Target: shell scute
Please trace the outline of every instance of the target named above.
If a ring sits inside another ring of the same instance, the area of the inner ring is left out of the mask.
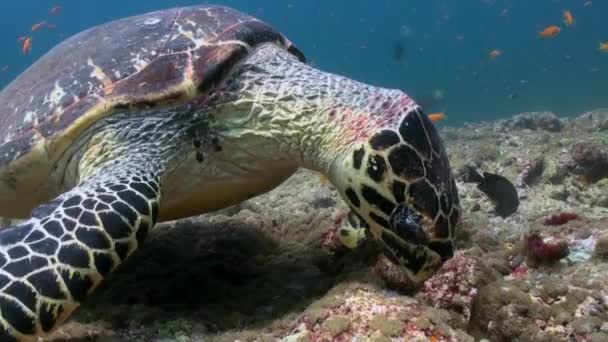
[[[173,54],[171,55],[165,55],[155,59],[144,69],[133,75],[127,80],[116,83],[113,87],[113,91],[110,97],[117,98],[123,96],[128,96],[134,99],[141,99],[145,98],[150,94],[156,94],[162,92],[167,89],[174,88],[183,83],[186,76],[185,68],[188,63],[189,56],[186,54]]]

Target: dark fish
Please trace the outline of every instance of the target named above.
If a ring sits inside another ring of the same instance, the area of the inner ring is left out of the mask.
[[[509,101],[510,100],[514,100],[519,98],[519,94],[516,92],[512,93],[511,92],[508,96]]]
[[[419,244],[428,244],[428,237],[422,226],[422,216],[415,210],[400,203],[393,211],[390,216],[389,221],[390,226],[393,232],[400,237],[409,242]]]
[[[403,40],[399,40],[394,44],[393,49],[393,58],[398,62],[402,62],[403,60],[405,49],[405,43]]]
[[[517,191],[513,183],[503,176],[486,172],[481,173],[479,170],[471,166],[467,166],[465,172],[462,177],[462,181],[469,183],[478,183],[477,188],[488,196],[495,206],[495,211],[500,217],[505,218],[511,215],[517,211],[519,205],[519,201]]]

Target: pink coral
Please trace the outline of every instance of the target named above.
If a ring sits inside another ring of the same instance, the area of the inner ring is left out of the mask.
[[[529,269],[526,265],[522,263],[515,268],[513,270],[506,279],[512,280],[510,279],[519,280],[520,280],[526,277],[528,273]]]
[[[438,271],[435,275],[425,282],[422,291],[421,296],[432,303],[435,306],[460,312],[465,315],[467,321],[470,317],[470,310],[472,303],[478,292],[476,286],[476,274],[478,270],[478,260],[461,254],[457,254],[452,258],[447,260]]]
[[[525,248],[528,256],[538,261],[553,262],[557,261],[565,257],[569,254],[569,249],[567,241],[561,241],[547,242],[539,234],[531,234],[524,237]]]
[[[347,217],[349,211],[338,211],[334,217],[334,221],[332,226],[328,231],[321,235],[321,249],[327,252],[332,254],[342,252],[347,249],[340,240],[338,236],[338,231]]]

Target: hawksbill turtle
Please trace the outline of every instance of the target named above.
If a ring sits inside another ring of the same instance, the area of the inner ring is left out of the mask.
[[[21,223],[0,230],[0,341],[21,341],[48,334],[65,321],[105,277],[141,246],[148,232],[157,222],[190,216],[229,206],[275,188],[302,166],[326,175],[371,234],[384,247],[386,255],[415,279],[424,280],[454,253],[454,228],[460,216],[457,190],[445,149],[436,129],[418,105],[402,91],[368,85],[309,66],[301,50],[269,24],[231,8],[205,5],[161,10],[108,22],[70,37],[43,56],[0,92],[0,216],[24,219]],[[415,213],[415,219],[396,225],[408,211]],[[400,219],[390,219],[397,212]]]

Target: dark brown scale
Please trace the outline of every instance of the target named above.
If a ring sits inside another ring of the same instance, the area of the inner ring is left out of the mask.
[[[8,254],[10,258],[15,259],[17,259],[28,254],[28,252],[26,248],[21,246],[17,246],[12,248],[11,247],[8,251]]]
[[[435,230],[435,237],[440,238],[446,238],[450,237],[450,224],[448,220],[442,215],[441,214],[438,218],[434,228]]]
[[[394,196],[397,203],[401,203],[405,201],[405,195],[407,188],[406,184],[400,181],[396,180],[395,180],[392,185],[392,190],[393,196]]]
[[[104,228],[113,239],[117,239],[129,237],[131,233],[131,227],[124,221],[120,215],[113,213],[104,213],[98,213]]]
[[[127,242],[116,242],[115,245],[114,249],[115,251],[118,255],[121,261],[123,261],[126,259],[128,252],[129,246]]]
[[[3,270],[7,272],[16,277],[22,277],[29,273],[35,269],[40,269],[48,265],[47,259],[41,257],[35,256],[31,256],[33,257],[23,259],[10,263],[3,267]]]
[[[56,318],[55,313],[55,309],[58,317],[62,314],[64,310],[62,305],[56,306],[57,305],[50,306],[47,302],[43,302],[40,308],[39,313],[39,320],[42,327],[43,331],[48,332],[53,328]]]
[[[370,212],[370,218],[375,222],[381,226],[388,229],[390,228],[388,221],[382,217],[372,212]]]
[[[370,205],[374,206],[380,210],[387,215],[389,216],[394,208],[394,203],[377,192],[377,190],[373,188],[366,185],[363,185],[361,189],[361,193],[364,198]]]
[[[433,151],[438,154],[442,151],[442,145],[441,140],[437,131],[434,125],[428,117],[428,116],[424,114],[421,110],[418,110],[418,115],[422,122],[429,140]]]
[[[431,218],[435,218],[439,211],[439,200],[436,193],[433,188],[429,185],[427,181],[422,181],[415,183],[411,184],[409,188],[409,192],[410,196],[414,199],[414,206],[419,210],[424,211],[424,214]]]
[[[38,272],[28,276],[27,280],[42,296],[48,297],[52,299],[59,300],[66,299],[65,295],[62,291],[56,279],[56,275],[54,271],[50,270],[43,270],[45,271]]]
[[[116,203],[112,204],[112,209],[122,216],[129,224],[130,226],[134,226],[137,219],[137,213],[129,206],[122,202],[114,202]]]
[[[94,255],[94,259],[95,267],[99,273],[103,276],[107,275],[111,270],[113,266],[113,261],[111,256],[105,253],[95,253]]]
[[[90,262],[89,255],[86,250],[76,244],[72,243],[70,244],[62,244],[59,251],[57,256],[59,262],[78,268],[88,268]]]
[[[33,251],[41,254],[48,255],[54,255],[59,247],[59,243],[55,240],[51,238],[46,238],[46,239],[33,243],[29,246]]]
[[[352,188],[348,188],[345,190],[345,194],[351,203],[357,208],[361,207],[360,206],[360,200],[358,196],[355,191]]]
[[[88,211],[84,211],[81,215],[81,216],[79,220],[80,224],[90,226],[97,226],[98,222],[96,216],[92,212]]]
[[[79,218],[81,213],[82,213],[82,209],[79,207],[73,207],[71,208],[65,209],[64,211],[67,216],[72,218],[77,219]]]
[[[46,235],[42,233],[42,232],[38,230],[35,230],[31,232],[25,240],[26,243],[34,242],[39,240],[43,239]]]
[[[55,237],[59,237],[63,235],[64,233],[63,228],[60,222],[55,220],[52,220],[43,225],[45,231]],[[71,208],[73,209],[77,209],[80,211],[82,210],[78,208]],[[70,210],[72,209],[67,209]]]
[[[408,113],[399,126],[399,131],[403,140],[416,149],[420,155],[427,159],[431,157],[431,147],[422,122],[417,111],[412,112]]]
[[[84,301],[86,296],[93,284],[93,281],[86,275],[77,272],[72,274],[69,270],[61,269],[61,276],[69,291],[72,296],[75,300],[80,302]]]
[[[388,156],[389,163],[394,173],[398,176],[405,179],[414,179],[424,177],[425,173],[424,167],[422,161],[416,152],[411,148],[405,145],[401,145],[393,149]]]
[[[108,249],[111,247],[111,243],[106,236],[100,229],[96,228],[89,228],[81,227],[76,230],[75,235],[78,240],[90,248],[95,249]]]
[[[353,168],[357,170],[361,168],[363,158],[365,154],[365,149],[362,147],[353,152]]]
[[[381,151],[393,146],[397,144],[401,141],[398,134],[393,131],[388,130],[384,130],[377,133],[371,138],[369,142],[371,147],[375,150]]]
[[[27,316],[24,310],[16,303],[3,297],[0,297],[0,307],[2,307],[2,313],[3,317],[13,328],[21,333],[26,334],[33,334],[35,327],[33,319]],[[0,337],[3,337],[2,341],[18,341],[17,339],[13,338],[14,334],[10,334],[10,335],[3,331],[4,332],[0,332]]]
[[[36,296],[35,292],[21,281],[15,281],[5,289],[3,289],[3,293],[14,296],[14,297],[18,298],[21,303],[31,310],[35,312],[36,308]]]
[[[136,211],[145,216],[149,214],[149,207],[147,201],[135,192],[131,190],[124,190],[126,191],[121,191],[117,193],[118,197],[127,203],[129,203]]]
[[[377,182],[381,182],[386,174],[387,168],[386,163],[383,157],[377,155],[373,155],[368,159],[367,174],[371,179]]]

